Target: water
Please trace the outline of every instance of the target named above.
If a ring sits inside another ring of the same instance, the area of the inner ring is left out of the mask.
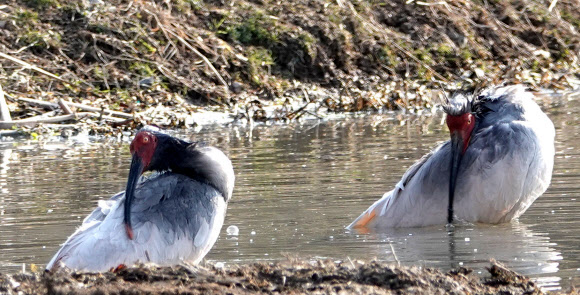
[[[227,264],[279,260],[295,257],[310,259],[325,258],[336,260],[381,260],[395,263],[447,269],[461,265],[483,274],[492,257],[522,273],[531,276],[548,290],[580,285],[580,250],[576,239],[580,234],[580,218],[578,200],[580,196],[580,148],[578,116],[580,103],[560,99],[545,107],[557,127],[556,158],[552,186],[518,221],[499,225],[459,225],[450,232],[443,226],[414,229],[399,229],[379,234],[360,234],[345,232],[344,227],[397,182],[406,169],[438,143],[448,138],[439,114],[418,117],[388,114],[345,118],[318,122],[308,122],[279,126],[215,126],[203,129],[191,137],[204,140],[222,149],[232,158],[236,172],[236,186],[220,238],[206,259],[211,262]],[[97,200],[107,198],[124,188],[130,161],[127,143],[114,140],[105,142],[39,141],[0,142],[0,272],[17,272],[33,263],[42,268],[64,241],[96,205]]]

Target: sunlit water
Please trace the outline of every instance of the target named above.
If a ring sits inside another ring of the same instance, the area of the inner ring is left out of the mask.
[[[225,264],[281,260],[291,256],[309,259],[328,258],[335,260],[379,260],[397,263],[447,269],[462,265],[483,274],[492,257],[523,274],[531,276],[548,289],[580,285],[580,247],[577,240],[580,235],[580,184],[578,122],[580,102],[559,99],[545,107],[556,125],[556,159],[552,185],[517,222],[498,225],[459,225],[450,232],[443,226],[414,229],[400,229],[378,234],[358,234],[344,231],[348,224],[386,191],[390,190],[409,166],[438,143],[448,138],[439,114],[418,117],[389,114],[306,122],[280,126],[215,126],[181,137],[204,140],[224,150],[232,159],[236,173],[236,186],[220,238],[206,260]],[[43,267],[59,247],[96,205],[97,200],[106,198],[124,188],[130,160],[127,141],[108,140],[87,143],[73,140],[51,141],[5,141],[0,143],[0,272],[16,272],[33,264]],[[226,227],[234,225],[239,229],[239,235],[227,235]]]

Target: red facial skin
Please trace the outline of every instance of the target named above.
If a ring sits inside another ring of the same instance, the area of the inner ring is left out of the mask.
[[[455,134],[460,136],[463,141],[463,145],[462,154],[466,151],[471,137],[471,133],[475,126],[475,117],[470,113],[466,113],[461,115],[457,116],[448,115],[446,121],[449,129],[452,136]]]
[[[146,170],[150,163],[157,145],[157,137],[146,131],[142,131],[137,134],[132,142],[130,146],[130,150],[131,154],[137,154],[142,161],[144,165],[144,170]]]

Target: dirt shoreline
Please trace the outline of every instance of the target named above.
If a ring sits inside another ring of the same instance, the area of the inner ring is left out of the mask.
[[[0,129],[30,133],[54,132],[62,124],[100,134],[108,134],[149,124],[172,128],[191,128],[197,124],[194,114],[211,110],[224,113],[235,120],[282,121],[296,120],[306,115],[320,117],[332,112],[374,111],[400,109],[415,111],[432,107],[444,98],[443,93],[460,88],[470,89],[498,83],[523,83],[534,88],[562,90],[579,88],[580,50],[580,6],[568,1],[464,1],[454,0],[434,2],[398,0],[394,1],[315,0],[281,1],[204,1],[192,0],[144,1],[122,0],[8,0],[0,9],[0,81],[13,122],[0,122]]]
[[[0,293],[5,294],[545,294],[533,281],[510,270],[497,262],[492,261],[487,274],[482,277],[474,275],[471,270],[463,267],[446,272],[431,268],[425,268],[397,266],[376,262],[347,262],[319,261],[311,262],[294,260],[274,263],[257,263],[219,268],[212,266],[206,268],[185,266],[167,267],[143,266],[123,269],[115,272],[98,273],[64,272],[53,274],[48,273],[0,274]],[[577,294],[573,291],[557,294]]]

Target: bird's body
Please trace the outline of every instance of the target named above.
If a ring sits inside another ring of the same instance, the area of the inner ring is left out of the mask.
[[[126,218],[127,192],[122,192],[105,201],[100,201],[98,206],[83,222],[80,228],[70,237],[47,265],[47,269],[53,270],[63,266],[74,269],[93,271],[105,271],[120,265],[132,265],[140,262],[145,263],[151,262],[160,265],[173,265],[185,262],[196,264],[207,254],[217,240],[219,232],[223,224],[228,201],[232,194],[234,177],[231,162],[220,150],[194,143],[190,144],[163,134],[149,132],[157,139],[163,138],[157,145],[156,151],[160,154],[154,154],[144,169],[160,172],[150,177],[142,179],[131,192],[129,218]],[[160,144],[178,144],[180,148],[164,147]],[[161,147],[166,151],[158,151]],[[128,185],[127,193],[131,190]]]
[[[548,187],[551,179],[554,156],[554,141],[555,131],[552,123],[533,100],[533,95],[521,86],[510,86],[487,89],[475,98],[459,97],[451,101],[451,106],[446,109],[450,130],[456,128],[452,119],[471,114],[469,118],[465,117],[460,120],[463,125],[457,128],[457,132],[464,132],[454,151],[454,138],[440,145],[408,169],[393,191],[388,192],[353,222],[348,228],[366,228],[413,227],[443,224],[456,218],[468,222],[498,223],[507,222],[520,216]],[[455,154],[459,158],[454,178],[451,163]],[[450,192],[451,180],[456,188]],[[462,112],[458,110],[467,106],[468,111]],[[473,126],[469,131],[468,123]],[[472,124],[472,118],[476,123]]]

